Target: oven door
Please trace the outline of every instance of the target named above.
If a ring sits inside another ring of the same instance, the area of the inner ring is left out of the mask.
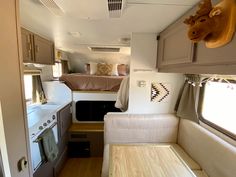
[[[38,167],[42,164],[44,163],[44,161],[41,156],[40,148],[41,144],[40,143],[42,142],[38,141],[38,137],[34,139],[33,139],[30,144],[32,163],[33,171],[35,172]]]
[[[37,138],[32,139],[30,146],[31,146],[31,154],[33,170],[35,172],[42,164],[46,162],[45,159],[43,159],[41,155],[44,152],[41,152],[40,147],[42,150],[42,143],[39,139],[38,137],[40,136],[40,135],[36,137]],[[55,139],[55,140],[58,145],[58,133],[57,122],[56,122],[51,126],[48,128],[52,129]]]

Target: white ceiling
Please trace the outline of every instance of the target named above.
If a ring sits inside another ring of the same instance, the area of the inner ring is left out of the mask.
[[[124,10],[121,18],[109,18],[107,3],[107,0],[54,0],[64,10],[64,15],[60,16],[56,16],[51,12],[37,0],[20,0],[20,17],[22,26],[34,32],[44,36],[54,41],[57,48],[71,52],[78,52],[83,53],[90,52],[87,48],[87,46],[122,46],[126,47],[130,44],[125,44],[120,41],[120,38],[127,37],[131,37],[132,32],[149,33],[159,33],[170,24],[178,18],[199,1],[200,0],[127,0],[126,8]],[[74,37],[69,34],[71,32],[79,32],[80,37]],[[124,47],[124,53],[128,51]]]

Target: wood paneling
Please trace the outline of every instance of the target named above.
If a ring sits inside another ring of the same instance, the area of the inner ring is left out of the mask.
[[[27,30],[22,28],[21,31],[22,47],[23,58],[23,62],[28,63],[30,63],[34,62],[33,49],[34,51],[33,46],[33,33],[31,33],[31,32]]]
[[[72,125],[69,130],[71,132],[103,132],[104,128],[104,124],[102,123],[76,123],[72,124]]]
[[[102,158],[98,157],[94,157],[92,158],[72,158],[68,159],[64,167],[59,176],[60,177],[101,177],[102,161],[103,161]]]
[[[43,38],[39,36],[34,34],[34,47],[35,59],[35,63],[44,64],[54,64],[54,44],[50,41]]]

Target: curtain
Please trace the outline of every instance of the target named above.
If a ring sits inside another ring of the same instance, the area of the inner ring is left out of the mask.
[[[44,104],[48,101],[46,101],[46,97],[42,86],[42,82],[40,76],[41,75],[35,75],[33,76],[32,77],[32,83],[33,81],[32,85],[33,87],[32,91],[33,89],[32,99],[33,103],[40,103]]]
[[[176,107],[177,116],[181,118],[186,119],[199,123],[198,115],[197,110],[199,97],[200,83],[200,76],[198,75],[186,75],[186,79],[183,87],[182,92],[177,102]]]
[[[64,60],[61,60],[62,72],[62,74],[68,74],[69,72],[69,70],[68,61]]]

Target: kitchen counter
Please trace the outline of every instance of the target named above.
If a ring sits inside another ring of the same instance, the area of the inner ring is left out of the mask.
[[[32,104],[34,105],[27,106],[27,113],[28,127],[29,129],[36,125],[39,121],[40,122],[50,116],[57,113],[58,111],[67,105],[71,103],[71,102],[60,103],[60,104],[52,102],[49,102],[45,104]]]

